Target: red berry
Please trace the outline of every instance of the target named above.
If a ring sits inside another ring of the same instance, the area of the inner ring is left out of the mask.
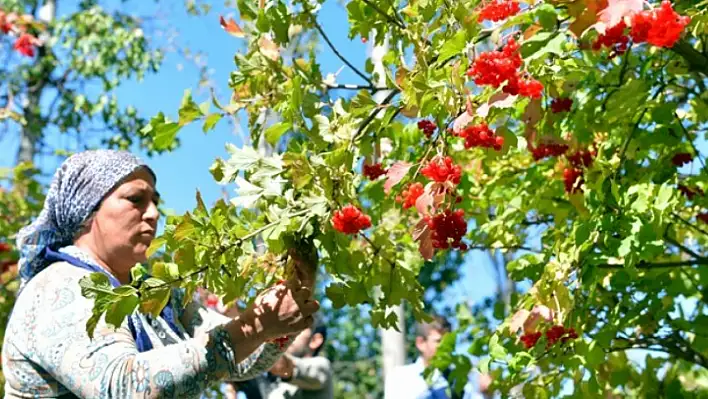
[[[467,223],[464,218],[464,212],[461,210],[452,211],[448,209],[439,213],[428,219],[428,226],[432,231],[431,235],[433,247],[440,249],[446,249],[450,247],[456,248],[460,248],[464,245],[461,241],[462,237],[467,233]]]
[[[28,57],[34,57],[35,52],[34,47],[34,43],[36,42],[36,38],[30,34],[24,33],[15,41],[13,48],[21,54]]]
[[[421,169],[422,174],[435,182],[442,183],[449,181],[456,185],[459,184],[461,177],[461,168],[459,165],[455,165],[450,157],[435,156],[426,166]]]
[[[500,21],[517,14],[520,10],[520,6],[518,2],[511,0],[491,0],[483,4],[483,5],[479,12],[478,22],[482,22],[486,20],[493,21]]]
[[[553,113],[557,113],[566,112],[570,111],[573,101],[571,98],[556,98],[552,100],[550,107]]]
[[[474,61],[467,73],[468,76],[472,77],[477,85],[489,85],[498,88],[506,81],[512,79],[517,76],[517,70],[522,66],[522,59],[518,52],[519,46],[512,37],[501,51],[482,52]]]
[[[693,158],[693,156],[689,153],[677,153],[672,157],[672,161],[673,165],[680,167],[691,162]]]
[[[534,160],[538,161],[545,158],[550,157],[554,157],[562,155],[566,153],[569,147],[565,144],[549,143],[543,143],[535,148],[531,147],[530,149]]]
[[[363,165],[363,173],[368,179],[373,181],[386,174],[387,170],[382,167],[381,163],[377,163],[372,165],[366,164]]]
[[[206,301],[206,305],[213,308],[217,306],[219,301],[217,296],[213,294],[209,294]]]
[[[433,122],[429,120],[422,120],[417,123],[418,128],[423,131],[427,138],[430,138],[434,133],[437,128],[437,125]]]
[[[532,347],[536,345],[537,341],[541,338],[542,334],[541,332],[531,332],[525,334],[520,337],[520,339],[526,349],[532,348]]]
[[[704,223],[708,224],[708,213],[701,213],[696,216],[697,220],[698,220]]]
[[[9,244],[2,242],[0,242],[0,253],[9,252],[13,249],[12,248]]]
[[[649,10],[642,11],[634,14],[631,19],[632,27],[630,34],[633,41],[637,43],[646,42],[658,47],[663,47],[670,48],[678,41],[685,27],[690,21],[690,17],[678,15],[673,9],[671,2],[664,0],[659,7]]]
[[[424,188],[422,183],[416,182],[411,184],[402,192],[402,196],[398,202],[403,202],[403,208],[406,209],[410,208],[414,206],[417,200],[424,192]]]
[[[496,150],[500,150],[503,145],[504,139],[500,136],[496,136],[495,132],[490,129],[484,122],[483,124],[468,126],[457,135],[465,140],[465,148],[479,147],[486,148],[493,148]]]
[[[609,48],[613,49],[613,54],[616,55],[622,54],[628,49],[629,37],[624,34],[626,27],[624,20],[621,20],[619,23],[605,30],[604,34],[599,35],[593,45],[593,50],[600,50],[603,46]]]
[[[685,195],[688,200],[692,200],[693,199],[695,195],[700,194],[700,196],[704,196],[704,193],[700,188],[696,187],[690,188],[682,184],[679,184],[677,188],[684,195]]]
[[[579,169],[571,168],[573,167],[564,169],[564,179],[565,191],[572,194],[578,191],[582,185],[584,181],[583,176],[583,171]]]
[[[575,168],[589,167],[592,165],[595,154],[594,151],[586,150],[576,150],[578,151],[566,156],[572,166]]]
[[[362,213],[362,211],[353,205],[345,205],[342,209],[335,212],[332,219],[333,227],[338,231],[347,234],[355,234],[364,229],[371,227],[371,222],[370,217]]]

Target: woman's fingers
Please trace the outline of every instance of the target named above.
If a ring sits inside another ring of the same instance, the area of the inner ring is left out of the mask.
[[[313,314],[319,310],[320,306],[319,302],[315,300],[309,300],[300,305],[300,311],[301,311],[303,315],[308,315],[308,316]]]
[[[312,315],[310,315],[304,318],[303,318],[297,322],[291,324],[292,330],[293,328],[293,333],[302,331],[303,330],[307,328],[308,328],[314,324],[314,319]]]

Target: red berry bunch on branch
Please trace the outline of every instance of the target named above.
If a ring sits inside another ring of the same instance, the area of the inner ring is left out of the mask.
[[[478,22],[482,22],[486,20],[495,22],[500,21],[517,14],[520,10],[520,6],[517,1],[509,0],[491,0],[484,3],[479,11]]]
[[[604,34],[599,35],[592,46],[593,50],[599,50],[603,47],[609,48],[613,50],[611,57],[612,58],[617,55],[621,55],[627,50],[629,43],[629,38],[625,33],[626,25],[623,20],[616,25],[607,29]]]
[[[407,188],[402,191],[401,196],[397,197],[397,202],[403,202],[403,208],[408,209],[414,206],[418,198],[424,193],[424,188],[421,182],[410,183]]]
[[[363,173],[368,179],[373,181],[386,174],[387,170],[382,167],[381,163],[371,164],[363,164]]]
[[[579,150],[567,156],[570,166],[565,169],[563,178],[564,178],[565,191],[571,194],[576,193],[580,188],[584,182],[584,176],[583,168],[591,166],[593,162],[596,152],[593,150]]]
[[[672,164],[678,167],[680,167],[691,162],[693,158],[693,156],[689,153],[676,153],[672,158]]]
[[[540,98],[543,88],[542,84],[538,81],[521,73],[519,70],[523,63],[522,59],[519,53],[519,45],[512,37],[501,51],[491,51],[481,53],[474,61],[468,70],[467,75],[474,79],[475,84],[480,85],[487,85],[498,88],[506,82],[503,91],[508,94],[525,96],[533,98]]]
[[[358,208],[352,205],[346,205],[341,210],[335,211],[332,220],[333,225],[336,230],[345,234],[355,234],[362,230],[371,227],[371,221],[370,217],[366,215]]]
[[[679,39],[685,27],[690,21],[690,17],[680,15],[674,11],[671,2],[664,0],[659,7],[651,10],[645,10],[633,15],[631,19],[632,26],[630,34],[635,43],[647,42],[655,46],[669,48],[673,46]]]
[[[696,195],[704,196],[704,193],[700,188],[696,187],[689,187],[682,184],[679,184],[677,188],[688,200],[692,200]]]
[[[437,125],[433,122],[429,120],[422,120],[417,123],[418,128],[423,131],[427,138],[430,138],[434,133],[437,128]]]
[[[421,174],[438,183],[444,183],[449,181],[455,185],[459,184],[461,177],[461,167],[454,164],[451,157],[435,156],[426,166],[421,169]]]
[[[570,98],[556,98],[552,100],[550,105],[552,113],[556,113],[567,112],[571,109],[573,102],[574,101]]]
[[[474,147],[493,148],[498,151],[502,148],[505,139],[501,136],[496,136],[495,132],[490,129],[485,122],[481,124],[467,127],[457,135],[465,140],[465,148],[468,149]]]
[[[447,209],[432,217],[427,215],[423,218],[432,232],[432,239],[433,247],[439,249],[457,248],[461,250],[467,250],[467,245],[461,242],[462,237],[467,233],[467,223],[464,218],[464,212],[458,209],[454,211]]]
[[[551,143],[541,143],[536,147],[530,146],[530,150],[534,159],[534,160],[538,161],[545,158],[551,157],[555,157],[563,155],[567,152],[569,148],[567,144]]]
[[[12,34],[19,36],[13,45],[13,49],[25,56],[30,57],[34,57],[35,53],[35,47],[40,44],[39,40],[34,36],[26,32],[28,23],[32,21],[32,15],[19,15],[13,12],[7,13],[0,9],[0,32],[7,35]]]
[[[546,347],[549,348],[554,345],[559,341],[562,343],[566,343],[569,339],[577,339],[578,335],[574,329],[575,328],[566,328],[560,325],[554,325],[545,332],[547,342]],[[544,334],[539,331],[534,332],[527,332],[519,338],[526,349],[530,349],[536,345],[538,341]]]

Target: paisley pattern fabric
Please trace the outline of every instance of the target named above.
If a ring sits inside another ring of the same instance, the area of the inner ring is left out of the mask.
[[[140,353],[126,321],[117,330],[100,321],[91,340],[85,332],[86,323],[92,313],[92,302],[81,295],[78,281],[89,272],[61,261],[45,268],[29,281],[17,301],[7,327],[2,356],[2,368],[6,378],[5,390],[7,398],[72,398],[198,398],[208,386],[223,380],[248,380],[268,370],[281,355],[283,350],[277,345],[269,343],[263,345],[240,363],[236,363],[229,335],[223,326],[230,319],[193,301],[185,309],[180,306],[184,293],[175,290],[171,298],[179,331],[175,332],[162,317],[150,320],[137,313],[132,316],[140,318],[154,345],[154,349]]]

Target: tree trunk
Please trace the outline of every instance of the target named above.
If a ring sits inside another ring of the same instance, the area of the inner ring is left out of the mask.
[[[404,310],[402,305],[392,307],[392,311],[396,314],[398,331],[394,329],[381,329],[381,344],[384,386],[386,377],[390,374],[392,370],[400,366],[404,365],[406,361],[405,318]],[[388,42],[387,40],[381,45],[374,46],[371,52],[371,57],[374,68],[374,72],[378,78],[376,82],[376,87],[384,87],[386,83],[385,67],[383,65],[383,56],[388,52]],[[374,96],[374,100],[379,103],[383,101],[390,93],[387,91],[379,91]],[[380,149],[377,144],[374,156],[378,158]],[[383,113],[379,113],[379,117],[383,117]],[[373,159],[374,162],[378,162],[378,159]]]
[[[44,62],[48,51],[43,47],[39,47],[37,53],[33,68],[39,68],[41,71],[36,78],[28,81],[27,98],[27,104],[22,108],[26,123],[22,128],[20,134],[20,140],[17,156],[17,163],[33,161],[35,155],[37,151],[38,144],[42,138],[43,134],[44,123],[41,112],[41,97],[53,71],[53,67],[50,63]],[[45,0],[39,11],[39,19],[46,23],[52,22],[56,16],[56,12],[57,0]]]

